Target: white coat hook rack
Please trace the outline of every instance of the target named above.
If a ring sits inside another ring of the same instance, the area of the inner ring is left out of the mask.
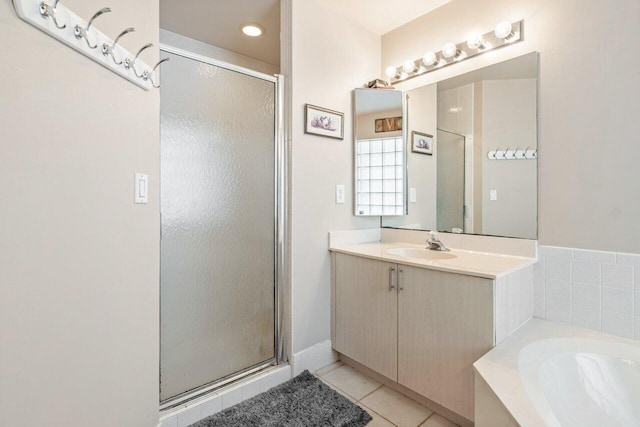
[[[487,156],[489,160],[520,160],[537,159],[537,149],[533,149],[529,147],[522,149],[520,148],[512,149],[508,147],[505,149],[498,148],[497,150],[488,151]]]
[[[89,21],[83,19],[57,0],[12,0],[17,14],[20,18],[40,30],[84,55],[145,90],[150,90],[155,87],[154,82],[154,69],[138,57],[144,49],[151,46],[146,45],[135,55],[118,44],[120,37],[135,30],[132,28],[128,28],[118,35],[114,41],[96,28],[93,21],[101,15],[112,11],[107,7],[99,10]]]

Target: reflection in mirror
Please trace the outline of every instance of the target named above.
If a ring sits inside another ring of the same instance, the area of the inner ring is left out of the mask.
[[[405,148],[403,126],[404,119],[403,96],[401,91],[382,89],[354,89],[354,130],[355,192],[355,215],[361,216],[372,215],[379,216],[404,214],[406,205],[405,178],[406,174],[405,161]]]
[[[402,217],[386,217],[381,220],[381,226],[536,239],[537,235],[537,52],[526,55],[432,84],[407,91],[408,134],[415,133],[434,135],[432,155],[427,155],[413,147],[407,157],[408,185],[411,198],[407,208],[407,215]],[[491,156],[497,149],[499,154]]]

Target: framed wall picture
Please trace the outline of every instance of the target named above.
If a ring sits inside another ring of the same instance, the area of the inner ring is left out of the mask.
[[[412,152],[414,152],[429,155],[433,155],[433,135],[428,134],[415,131],[412,131],[411,142],[412,140]]]
[[[375,119],[375,132],[378,133],[383,132],[387,132],[402,131],[402,117],[391,117],[387,118]]]
[[[333,138],[342,140],[344,137],[344,113],[339,112],[316,106],[308,104],[305,104],[305,133]]]

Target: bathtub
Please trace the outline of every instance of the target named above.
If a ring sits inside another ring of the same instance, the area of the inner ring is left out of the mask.
[[[564,324],[532,319],[511,337],[492,350],[474,364],[476,372],[476,427],[517,426],[584,427],[640,427],[640,342],[620,338]]]

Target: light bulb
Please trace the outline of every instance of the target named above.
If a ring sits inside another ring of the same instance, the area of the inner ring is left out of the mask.
[[[386,68],[385,73],[389,79],[393,78],[397,76],[397,70],[395,67],[391,66],[390,66]]]
[[[513,34],[512,31],[512,27],[511,23],[507,21],[503,21],[498,24],[495,28],[494,32],[496,37],[500,39],[506,39],[510,38]]]
[[[479,49],[481,50],[485,48],[485,43],[481,35],[479,34],[474,34],[468,39],[467,43],[468,47],[472,49]]]
[[[244,34],[248,36],[255,37],[257,37],[261,35],[265,32],[264,27],[258,24],[254,23],[248,23],[243,25],[241,29]]]
[[[443,46],[442,51],[442,55],[446,58],[451,58],[456,56],[459,52],[455,44],[451,43],[448,43]]]
[[[437,58],[435,54],[433,52],[429,51],[423,56],[423,63],[427,66],[431,66],[437,63]]]
[[[409,73],[413,72],[416,68],[415,62],[410,60],[408,60],[403,63],[403,68],[404,72]]]
[[[401,72],[398,78],[400,79],[398,80],[403,80],[409,77],[407,73],[405,72]]]

